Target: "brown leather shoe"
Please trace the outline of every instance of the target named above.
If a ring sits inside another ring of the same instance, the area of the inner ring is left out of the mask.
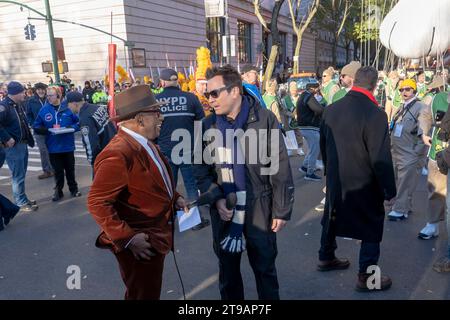
[[[317,266],[317,270],[320,271],[342,270],[349,268],[350,264],[349,260],[347,259],[341,259],[335,258],[334,260],[328,261],[319,261],[319,263]]]
[[[37,177],[39,178],[37,179],[44,179],[49,178],[54,176],[54,173],[52,172],[45,172]]]
[[[364,273],[358,273],[358,278],[357,283],[355,288],[357,291],[364,292],[382,291],[387,290],[391,287],[392,283],[392,282],[391,278],[387,276],[381,275],[380,288],[376,288],[370,289],[367,284],[368,279],[371,275],[372,274]]]

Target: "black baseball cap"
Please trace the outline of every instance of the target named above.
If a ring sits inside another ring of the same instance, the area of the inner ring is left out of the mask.
[[[81,93],[75,91],[67,93],[66,97],[67,101],[67,103],[75,102],[79,102],[83,101],[83,95]]]
[[[176,71],[172,69],[163,69],[160,74],[160,78],[161,80],[170,81],[177,81],[178,79],[178,75]]]

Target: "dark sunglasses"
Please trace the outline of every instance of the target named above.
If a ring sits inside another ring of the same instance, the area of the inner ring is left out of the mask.
[[[218,98],[222,91],[227,90],[233,87],[235,85],[228,85],[230,86],[225,86],[211,91],[209,92],[205,92],[204,94],[207,99],[209,99],[211,97],[215,99]]]
[[[410,87],[406,88],[399,89],[399,92],[408,91],[406,92],[412,91],[412,88],[408,88]]]

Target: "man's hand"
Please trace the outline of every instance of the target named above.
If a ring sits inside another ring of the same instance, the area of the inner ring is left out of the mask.
[[[426,135],[422,135],[422,139],[425,145],[430,146],[431,146],[431,137]]]
[[[188,209],[187,204],[184,198],[180,196],[177,200],[175,204],[175,208],[178,210],[182,210],[186,213],[190,212],[189,211],[189,207]]]
[[[273,219],[272,226],[272,231],[276,233],[277,232],[284,228],[287,222],[285,220],[279,219]]]
[[[228,210],[226,207],[226,200],[224,199],[219,199],[216,203],[216,207],[218,210],[220,217],[223,221],[230,221],[233,215],[233,210]]]
[[[151,247],[150,243],[147,241],[149,236],[144,233],[139,233],[134,236],[131,241],[127,248],[131,250],[135,258],[138,260],[142,259],[146,260],[150,260],[152,256],[156,255],[150,251]]]
[[[10,148],[14,146],[15,144],[15,140],[12,138],[9,139],[11,140],[8,140],[5,144],[6,147]]]

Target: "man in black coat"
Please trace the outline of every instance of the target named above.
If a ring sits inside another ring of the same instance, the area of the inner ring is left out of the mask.
[[[81,93],[77,92],[69,92],[67,95],[67,102],[70,109],[76,114],[77,114],[80,120],[80,130],[82,134],[82,140],[86,150],[87,159],[92,166],[93,167],[97,156],[117,133],[116,127],[114,125],[110,120],[106,106],[99,106],[85,102]]]
[[[238,72],[231,65],[207,70],[208,90],[206,94],[215,112],[203,120],[203,128],[207,141],[200,147],[195,149],[194,158],[194,173],[202,195],[218,186],[218,197],[212,201],[210,210],[213,233],[213,248],[219,260],[219,288],[223,300],[244,300],[244,291],[242,277],[240,271],[241,254],[246,245],[240,246],[245,240],[250,264],[254,272],[259,299],[270,300],[279,299],[279,289],[275,264],[277,254],[276,235],[285,225],[290,218],[294,199],[294,187],[289,160],[277,119],[273,113],[260,105],[258,101],[251,95],[243,92],[242,81]],[[230,248],[227,241],[237,226],[241,228],[238,235],[240,239],[236,242],[232,241]],[[243,137],[234,138],[227,136],[232,128],[245,133]],[[233,149],[229,151],[229,146],[220,146],[225,136],[235,142]],[[230,186],[236,190],[237,200],[234,206],[229,195]],[[202,157],[207,150],[212,151],[213,159]],[[213,133],[218,131],[226,133],[217,138]],[[268,150],[270,154],[270,159],[263,159]],[[245,152],[240,159],[245,161],[239,161],[240,152]],[[197,153],[202,161],[196,162]],[[245,135],[250,136],[250,141],[246,141]],[[224,159],[219,154],[225,154]],[[232,170],[229,165],[232,162]]]
[[[378,277],[374,287],[367,283],[372,280],[370,266],[376,266],[379,258],[385,216],[384,201],[394,198],[396,194],[395,180],[390,145],[390,139],[386,114],[379,108],[372,94],[377,84],[377,71],[371,67],[363,67],[357,71],[353,88],[345,97],[325,109],[321,126],[321,150],[324,162],[327,186],[325,208],[322,223],[322,234],[318,270],[325,271],[349,268],[349,261],[337,259],[335,255],[336,245],[336,236],[352,238],[362,240],[359,261],[359,271],[356,289],[362,291],[389,289],[392,283],[389,277],[385,276]]]
[[[92,98],[95,93],[96,92],[94,88],[92,88],[90,81],[85,81],[85,86],[83,90],[82,89],[82,94],[85,101],[92,104],[93,102]]]

